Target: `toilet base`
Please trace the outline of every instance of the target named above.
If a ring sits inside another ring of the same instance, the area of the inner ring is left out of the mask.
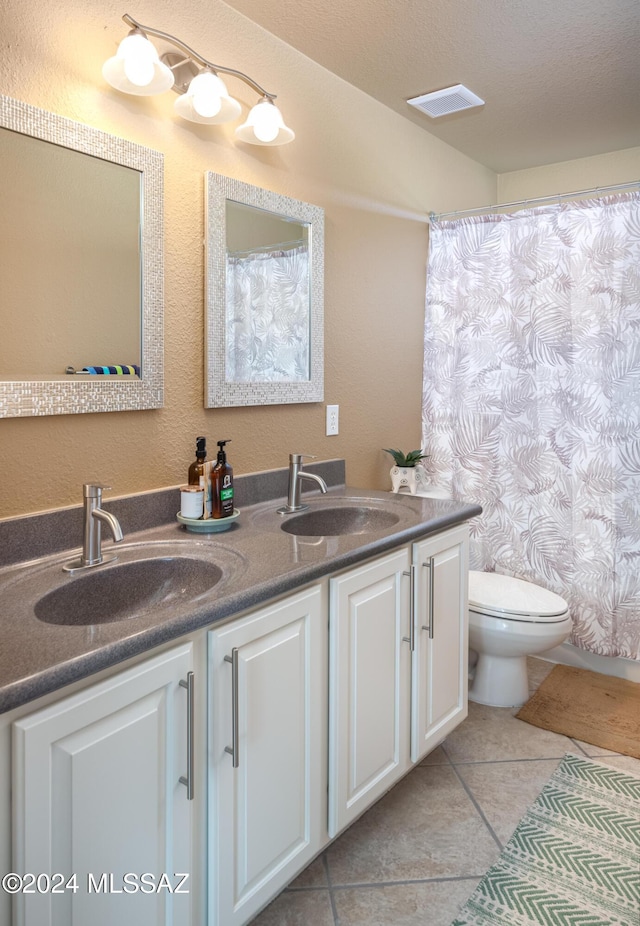
[[[479,653],[473,680],[469,688],[469,700],[486,705],[500,707],[521,707],[529,698],[528,679],[526,657],[520,656],[503,657]]]

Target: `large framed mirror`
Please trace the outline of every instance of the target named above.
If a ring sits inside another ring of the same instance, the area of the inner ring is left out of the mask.
[[[321,402],[324,396],[324,336],[323,325],[324,211],[319,207],[207,171],[205,200],[206,254],[205,407],[237,406]]]
[[[0,324],[0,417],[19,417],[159,408],[163,403],[163,154],[0,95]]]

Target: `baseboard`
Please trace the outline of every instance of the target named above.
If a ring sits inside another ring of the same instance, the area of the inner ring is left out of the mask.
[[[603,674],[626,679],[640,683],[640,661],[619,657],[609,657],[596,654],[578,648],[569,643],[566,643],[540,654],[538,657],[552,662],[586,669]]]

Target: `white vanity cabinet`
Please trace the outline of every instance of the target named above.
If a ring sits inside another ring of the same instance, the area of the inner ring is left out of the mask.
[[[394,550],[213,627],[194,631],[183,642],[140,657],[126,669],[105,670],[99,681],[78,681],[66,696],[46,695],[39,704],[22,706],[0,718],[0,868],[43,876],[42,882],[13,898],[12,926],[68,926],[73,923],[109,926],[119,922],[141,926],[244,926],[292,880],[326,845],[443,739],[466,716],[468,527],[466,523]],[[9,897],[0,895],[0,923],[8,922]],[[62,893],[51,894],[49,878],[60,873]],[[186,784],[197,784],[191,801]]]
[[[190,922],[192,862],[191,840],[192,804],[180,779],[188,777],[189,713],[189,675],[192,671],[192,646],[186,643],[13,722],[13,871],[44,876],[27,892],[14,896],[14,926],[67,926],[71,923],[111,926],[118,922],[147,926]],[[159,888],[163,873],[169,877],[164,886]],[[140,876],[148,873],[146,885]]]
[[[412,656],[411,759],[416,763],[432,750],[467,716],[468,674],[468,527],[464,525],[414,544],[412,548],[412,564],[414,576],[414,645]]]
[[[409,571],[410,561],[407,547],[374,561],[355,568],[330,581],[329,782],[329,835],[333,836],[350,823],[407,771],[409,764],[409,711],[411,656],[409,645]]]
[[[209,926],[238,926],[247,922],[319,852],[326,840],[326,743],[327,657],[326,585],[319,585],[291,596],[209,633]]]
[[[329,824],[329,835],[333,837],[357,817],[417,761],[434,748],[467,714],[467,625],[468,528],[464,525],[434,536],[353,569],[330,581]]]

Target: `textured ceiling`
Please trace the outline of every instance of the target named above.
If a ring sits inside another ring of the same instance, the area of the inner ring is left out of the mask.
[[[500,173],[640,146],[640,0],[225,0],[232,7],[323,66],[465,154]],[[406,104],[409,98],[461,82],[485,101],[485,107],[432,120]],[[287,88],[279,88],[283,102]]]

